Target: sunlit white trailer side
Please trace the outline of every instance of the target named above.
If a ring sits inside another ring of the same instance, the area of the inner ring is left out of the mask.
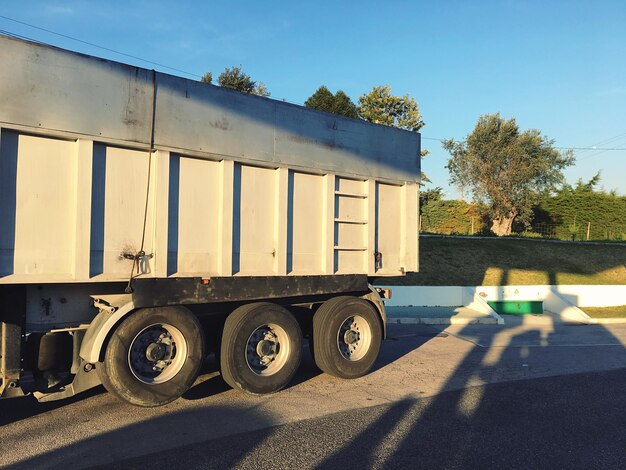
[[[312,341],[316,362],[325,371],[343,378],[364,375],[375,361],[384,331],[384,306],[377,292],[368,286],[368,276],[396,276],[418,269],[418,186],[420,171],[418,134],[355,120],[22,40],[0,36],[0,248],[1,396],[15,396],[32,390],[42,400],[66,397],[103,381],[108,390],[135,404],[152,405],[169,402],[190,386],[207,351],[219,352],[223,376],[230,385],[256,393],[276,391],[287,383],[299,364],[302,332]],[[119,340],[136,346],[125,352]]]

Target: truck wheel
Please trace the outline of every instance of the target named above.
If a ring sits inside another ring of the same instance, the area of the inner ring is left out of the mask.
[[[322,371],[337,377],[351,379],[363,376],[372,368],[379,354],[382,338],[382,328],[378,312],[368,301],[359,298],[343,296],[333,298],[327,301],[318,309],[313,318],[313,340],[314,358],[317,365]]]
[[[98,364],[96,368],[103,384],[108,391],[117,397],[134,405],[146,407],[160,406],[175,400],[188,390],[194,382],[203,360],[204,348],[203,333],[196,317],[184,307],[158,307],[138,310],[127,318],[116,328],[105,350],[103,362]]]
[[[233,311],[227,318],[224,327],[221,348],[220,361],[222,377],[231,387],[254,394],[263,394],[276,392],[286,386],[294,376],[300,364],[302,344],[302,333],[298,323],[291,313],[282,307],[271,303],[255,303],[242,306]]]

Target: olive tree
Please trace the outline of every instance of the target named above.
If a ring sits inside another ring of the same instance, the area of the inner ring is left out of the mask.
[[[445,140],[442,145],[451,155],[447,165],[450,175],[450,182],[464,190],[470,191],[477,202],[484,203],[489,209],[490,218],[492,222],[491,231],[499,236],[510,234],[513,222],[517,221],[528,224],[532,215],[532,209],[541,197],[554,190],[563,180],[563,170],[575,162],[572,151],[561,152],[553,147],[554,141],[542,135],[540,131],[533,129],[521,131],[514,118],[506,119],[497,114],[487,114],[480,117],[473,131],[463,141]]]

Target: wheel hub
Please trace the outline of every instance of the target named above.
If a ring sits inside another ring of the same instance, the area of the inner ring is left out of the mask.
[[[155,343],[151,343],[146,349],[146,356],[149,361],[153,362],[157,362],[163,359],[165,352],[165,347],[161,344]]]
[[[258,344],[256,349],[257,353],[260,357],[271,356],[275,355],[276,351],[276,344],[267,340],[261,340]]]
[[[371,344],[372,333],[369,325],[365,319],[359,315],[355,315],[347,318],[342,324],[339,329],[337,337],[337,345],[340,353],[346,360],[353,361],[357,361],[363,358],[367,353]]]
[[[253,332],[249,338],[246,349],[246,359],[249,367],[255,374],[262,375],[271,375],[277,372],[284,364],[289,353],[288,343],[285,332],[280,326],[273,324],[268,324],[258,328]]]
[[[353,345],[359,342],[360,336],[359,332],[352,329],[350,329],[345,333],[344,337],[344,341],[349,345]]]
[[[148,327],[141,331],[134,339],[130,347],[128,361],[132,372],[140,381],[150,384],[161,383],[170,379],[179,372],[185,362],[186,350],[186,344],[181,332],[171,325],[165,325],[161,324]]]

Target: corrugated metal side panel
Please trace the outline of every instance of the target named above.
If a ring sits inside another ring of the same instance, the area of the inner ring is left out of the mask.
[[[76,163],[75,142],[43,138],[26,135],[18,135],[15,210],[15,274],[24,276],[53,274],[63,276],[71,275],[73,268],[75,214],[73,210],[76,204]]]
[[[13,183],[0,201],[0,224],[5,234],[0,240],[0,283],[98,281],[128,279],[132,262],[124,258],[124,254],[136,254],[141,248],[150,159],[146,152],[82,140],[67,140],[21,133],[2,129],[0,133],[0,175]],[[154,253],[154,232],[147,230],[143,249],[148,253]],[[147,220],[149,226],[154,224],[154,204],[148,203]],[[146,274],[150,274],[150,262],[147,258],[143,266]]]
[[[156,145],[189,151],[204,152],[259,162],[366,177],[372,177],[403,181],[417,181],[419,177],[419,134],[413,133],[329,114],[273,100],[247,95],[221,88],[157,73],[158,88],[156,102]]]
[[[307,274],[311,272],[323,273],[324,231],[324,208],[325,204],[324,183],[324,176],[312,175],[299,172],[290,172],[288,194],[288,213],[287,274]]]
[[[384,178],[401,181],[418,181],[420,176],[419,139],[418,134],[325,113],[313,111],[305,108],[278,103],[276,110],[275,161],[293,165],[300,165],[321,170],[329,170],[339,174],[353,175],[365,178]]]
[[[0,242],[0,283],[34,283],[126,280],[133,263],[123,255],[134,255],[142,248],[144,212],[147,216],[143,248],[146,253],[140,264],[144,277],[353,274],[396,275],[417,269],[417,184],[411,183],[401,185],[315,174],[282,168],[264,168],[225,160],[213,161],[162,151],[155,152],[152,157],[146,152],[85,140],[66,140],[0,130],[0,177],[4,185],[0,207],[0,222],[4,228]],[[382,252],[382,263],[375,264],[374,252]],[[147,208],[146,197],[149,176],[151,181]]]
[[[206,84],[157,73],[158,85],[156,104],[155,145],[181,150],[181,153],[192,151],[215,154],[238,159],[251,159],[262,162],[273,162],[274,148],[275,101],[257,98]]]
[[[417,269],[417,152],[418,135],[360,122],[157,73],[156,152],[148,153],[152,111],[152,78],[149,71],[19,41],[0,38],[0,227],[0,284],[126,280],[133,262],[124,256],[136,254],[142,247],[146,254],[139,266],[144,277],[340,274],[396,275]],[[375,252],[382,252],[381,264],[375,265]]]
[[[213,274],[218,274],[218,236],[220,173],[220,163],[201,159],[180,157],[179,163],[180,167],[178,191],[180,195],[179,199],[178,216],[179,223],[178,227],[177,272],[181,275],[188,273],[209,272]]]
[[[0,123],[37,130],[60,131],[97,140],[114,141],[123,146],[130,142],[150,146],[152,135],[153,104],[155,108],[154,140],[157,147],[183,154],[197,153],[201,156],[215,155],[249,162],[336,173],[367,178],[381,178],[396,181],[418,181],[420,176],[419,134],[386,127],[317,111],[275,100],[248,95],[223,88],[37,44],[0,36]]]
[[[59,130],[96,137],[100,136],[126,141],[150,143],[153,92],[152,75],[148,70],[86,56],[5,37],[0,38],[0,122],[26,126],[36,129]]]

